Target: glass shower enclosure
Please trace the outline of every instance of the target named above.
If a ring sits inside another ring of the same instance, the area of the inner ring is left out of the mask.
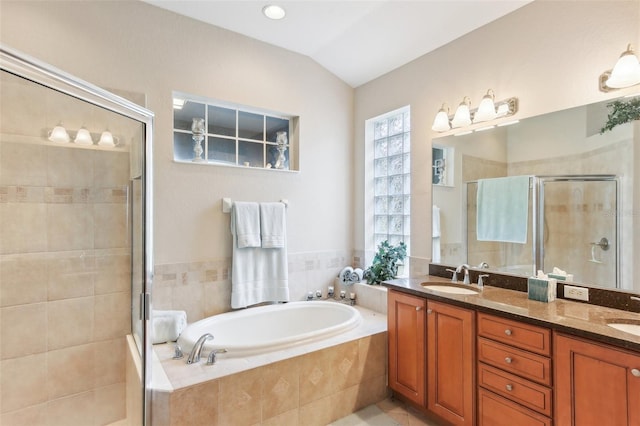
[[[150,346],[147,336],[148,307],[151,279],[151,141],[153,114],[140,106],[4,46],[0,48],[0,425],[140,425],[148,423],[150,369],[145,362]]]
[[[477,265],[486,261],[494,270],[521,275],[535,275],[537,270],[550,272],[556,267],[573,274],[575,281],[603,283],[614,288],[620,288],[619,248],[620,224],[618,218],[620,193],[618,177],[614,175],[560,175],[556,176],[530,176],[527,239],[525,244],[494,241],[478,241],[476,231],[477,199],[478,181],[466,182],[466,243],[468,264]]]

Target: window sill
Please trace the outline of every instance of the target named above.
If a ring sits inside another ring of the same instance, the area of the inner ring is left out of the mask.
[[[184,160],[178,160],[174,159],[173,163],[195,165],[210,166],[227,168],[242,169],[258,170],[271,172],[284,173],[291,173],[295,174],[299,173],[299,170],[284,169],[280,169],[261,167],[248,166],[229,164],[220,163],[203,161],[204,162],[196,162]]]

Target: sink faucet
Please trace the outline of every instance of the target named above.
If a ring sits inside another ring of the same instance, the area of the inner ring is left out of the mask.
[[[464,276],[463,283],[466,284],[470,284],[470,278],[469,274],[470,266],[467,264],[462,264],[456,268],[456,274],[461,273],[464,269]]]
[[[199,362],[201,354],[205,341],[213,339],[214,337],[211,333],[204,334],[198,339],[190,353],[187,359],[187,364],[190,364]]]

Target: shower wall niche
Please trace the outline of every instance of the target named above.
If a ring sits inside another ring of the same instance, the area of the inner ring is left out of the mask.
[[[144,424],[143,413],[127,413],[126,384],[127,335],[133,335],[144,353],[144,323],[138,310],[140,294],[145,292],[146,268],[145,239],[145,185],[143,149],[150,130],[151,114],[140,114],[139,120],[126,116],[125,100],[93,102],[90,87],[81,83],[84,89],[70,88],[45,76],[41,82],[36,67],[25,65],[11,53],[3,50],[0,99],[0,403],[1,425],[106,425],[129,419],[131,425]],[[50,141],[50,131],[57,126],[65,127],[70,140]],[[74,142],[76,134],[81,127],[90,131],[91,141],[83,144]],[[98,145],[101,134],[107,130],[113,134],[115,144]],[[144,375],[139,383],[140,397],[144,389]],[[102,97],[107,92],[94,88]],[[75,94],[64,93],[65,87]]]

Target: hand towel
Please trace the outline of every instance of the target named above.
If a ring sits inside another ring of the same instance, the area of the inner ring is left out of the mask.
[[[232,226],[235,230],[237,238],[237,248],[261,247],[260,232],[260,213],[258,204],[253,202],[234,202],[233,205],[231,218]]]
[[[440,212],[440,208],[433,204],[432,213],[432,263],[439,263],[441,260],[441,231]]]
[[[286,210],[285,205],[281,202],[273,202],[271,203],[260,203],[260,231],[262,246],[264,248],[281,248],[285,246],[286,236],[285,230],[286,228],[286,218],[285,220]]]
[[[529,201],[529,176],[515,176],[511,177],[488,179],[482,179],[478,181],[477,203],[477,240],[482,241],[491,241],[508,242],[526,244],[527,236]]]
[[[151,337],[153,345],[154,344],[176,341],[187,325],[187,316],[185,311],[169,310],[152,310],[152,333]]]
[[[339,274],[338,276],[341,282],[344,283],[349,282],[350,280],[351,275],[354,271],[354,269],[350,266],[346,266],[348,267],[343,268]]]

